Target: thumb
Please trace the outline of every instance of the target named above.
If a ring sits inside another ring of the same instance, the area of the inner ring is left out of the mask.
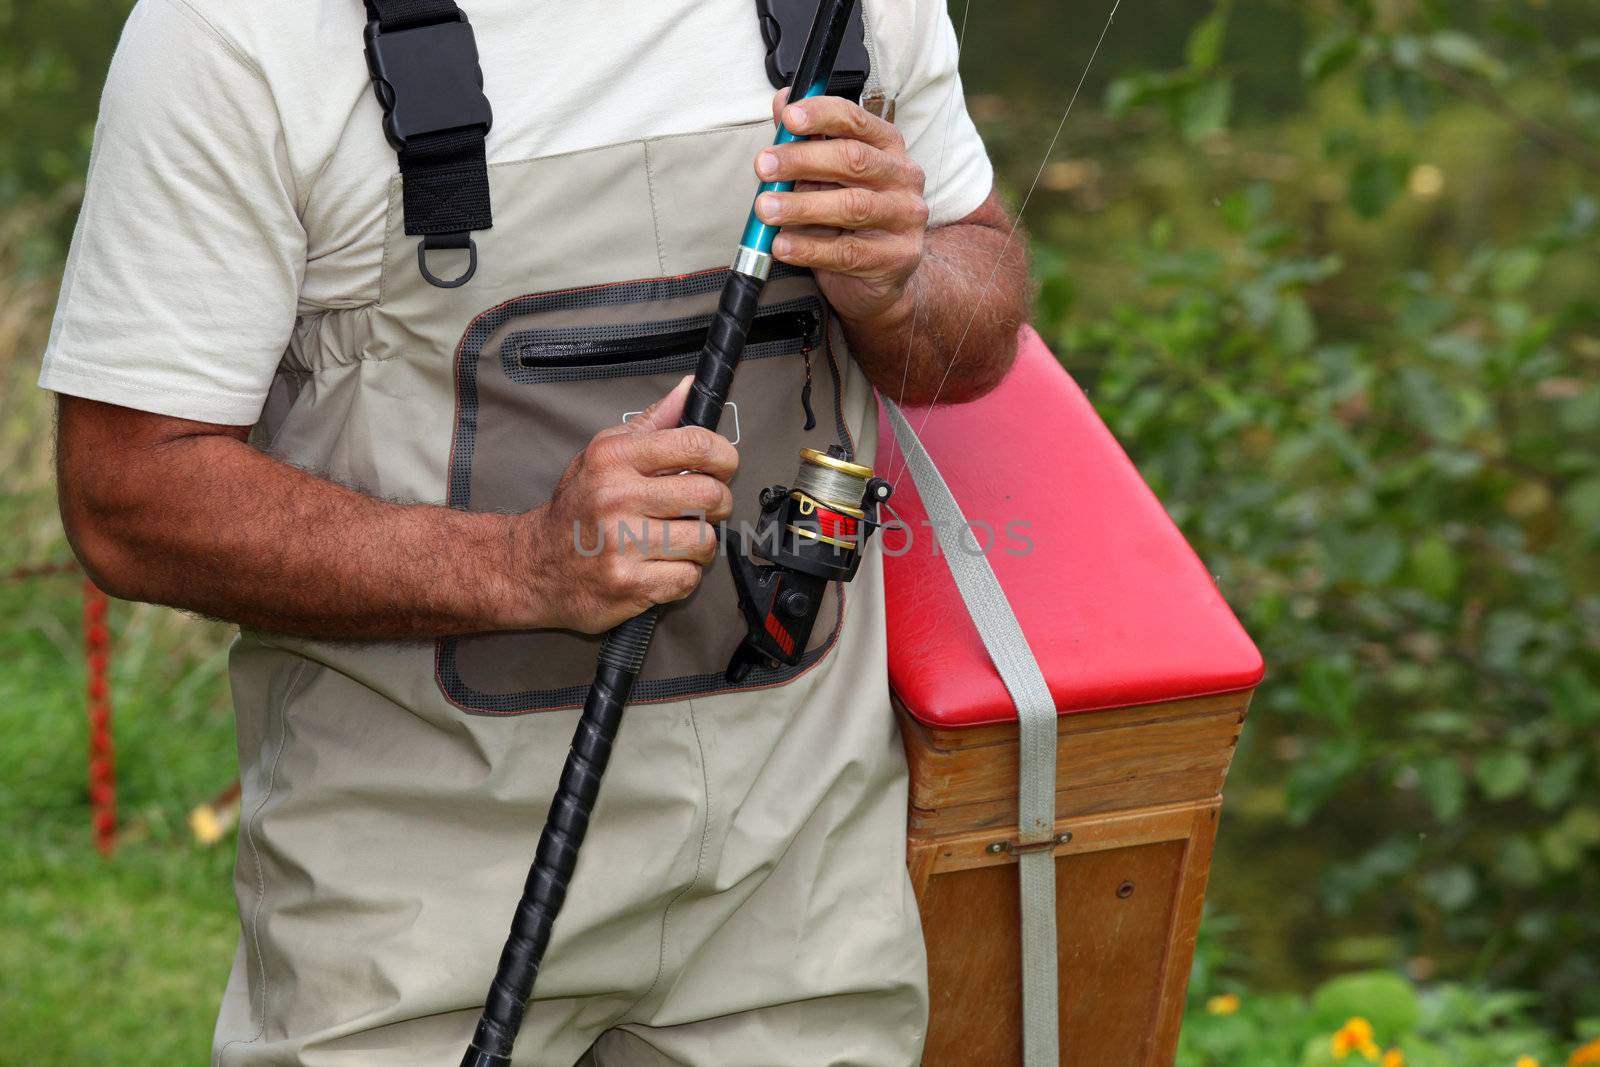
[[[693,376],[685,375],[667,394],[620,427],[622,431],[639,433],[674,428],[680,424]]]

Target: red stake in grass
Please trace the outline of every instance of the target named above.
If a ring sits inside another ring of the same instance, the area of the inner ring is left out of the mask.
[[[89,796],[93,813],[92,825],[95,845],[99,852],[108,856],[114,851],[117,830],[114,751],[112,742],[110,692],[107,679],[110,643],[107,617],[108,599],[90,580],[82,583],[84,630],[87,673],[87,701],[89,732]]]

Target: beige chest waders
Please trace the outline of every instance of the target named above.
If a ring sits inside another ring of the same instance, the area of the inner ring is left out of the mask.
[[[918,1060],[925,1023],[924,959],[904,863],[905,770],[887,696],[880,558],[871,552],[846,590],[831,584],[795,665],[759,663],[729,682],[728,661],[748,632],[728,566],[718,563],[692,598],[663,612],[513,1062],[568,1067],[599,1039],[600,1063],[908,1066]],[[246,632],[232,655],[244,793],[237,883],[243,938],[216,1034],[218,1064],[454,1065],[471,1034],[593,670],[598,638],[543,632],[385,645],[314,642]],[[435,280],[452,281],[476,258],[470,281],[445,289],[422,276],[400,181],[392,185],[379,301],[301,320],[255,437],[278,457],[383,497],[498,510],[525,509],[546,500],[560,472],[596,431],[643,409],[693,368],[752,189],[752,160],[773,134],[764,106],[743,125],[486,167],[493,227],[450,232],[421,251]],[[741,449],[735,521],[759,526],[761,488],[793,481],[800,449],[872,456],[876,438],[874,398],[808,274],[773,270],[720,427]]]

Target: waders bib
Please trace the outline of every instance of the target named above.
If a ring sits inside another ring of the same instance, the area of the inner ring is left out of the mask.
[[[592,1046],[598,1064],[901,1065],[918,1062],[925,1023],[925,963],[905,867],[906,770],[887,695],[880,556],[875,548],[844,594],[834,587],[799,667],[755,670],[735,688],[720,676],[744,630],[725,563],[716,563],[691,599],[666,610],[620,738],[518,1049],[517,1064],[569,1067]],[[555,632],[470,637],[425,644],[323,643],[245,632],[232,653],[244,795],[237,886],[243,936],[217,1029],[216,1063],[403,1067],[455,1063],[473,1025],[591,674],[598,638]],[[596,431],[645,408],[690,370],[752,188],[752,158],[772,138],[769,118],[743,125],[489,167],[495,226],[475,234],[480,262],[470,285],[442,290],[421,278],[393,182],[379,301],[301,320],[257,430],[257,442],[285,460],[388,499],[445,503],[465,509],[524,510],[547,499],[562,469]],[[755,519],[757,489],[792,476],[798,448],[844,445],[871,461],[877,432],[874,399],[808,273],[774,273],[721,429],[740,446],[735,521]],[[809,383],[813,426],[799,399]]]

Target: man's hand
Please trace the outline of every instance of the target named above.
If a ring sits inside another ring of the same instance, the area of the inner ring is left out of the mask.
[[[1027,315],[1028,283],[1022,236],[994,193],[964,218],[929,230],[923,171],[909,155],[897,128],[843,98],[822,96],[787,105],[786,89],[774,98],[774,113],[790,131],[818,139],[765,148],[756,158],[756,171],[761,180],[796,181],[794,192],[761,194],[756,203],[758,216],[783,228],[774,241],[773,255],[784,262],[813,269],[820,288],[839,317],[858,363],[878,388],[902,403],[963,402],[981,396],[1001,380],[1015,357],[1017,332]]]
[[[796,181],[795,192],[762,194],[755,207],[762,220],[784,228],[774,241],[773,254],[781,261],[813,269],[822,292],[840,316],[853,321],[872,321],[908,309],[907,285],[922,260],[928,215],[922,169],[908,156],[903,138],[893,125],[841,97],[819,96],[786,106],[787,89],[774,98],[774,113],[792,133],[817,138],[764,149],[756,159],[756,172],[763,181]]]
[[[711,524],[728,519],[734,502],[727,485],[738,465],[737,452],[725,437],[699,427],[678,427],[691,378],[686,377],[669,395],[626,424],[601,431],[567,468],[550,502],[522,517],[521,533],[531,560],[519,570],[533,580],[533,602],[544,605],[543,625],[600,633],[653,605],[685,598],[698,586],[704,567],[715,559],[718,541]]]

